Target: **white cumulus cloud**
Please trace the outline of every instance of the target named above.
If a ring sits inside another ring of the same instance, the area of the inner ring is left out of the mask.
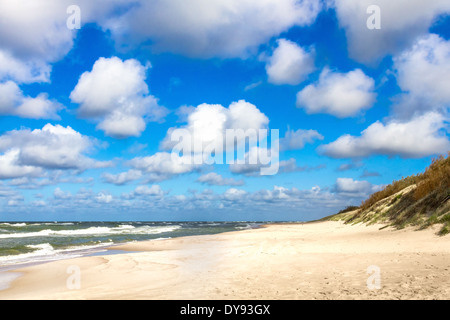
[[[331,0],[331,2],[336,9],[338,19],[340,24],[345,30],[348,42],[350,56],[360,62],[367,63],[373,63],[388,55],[396,54],[411,45],[418,36],[425,34],[438,16],[442,14],[448,14],[450,11],[450,2],[446,0],[431,0],[427,1],[419,0],[398,0],[394,1],[388,0]],[[380,9],[381,28],[373,30],[367,28],[367,19],[371,16],[367,12],[367,8],[372,5],[377,5]]]
[[[216,145],[223,145],[228,142],[226,139],[227,129],[242,130],[243,135],[236,135],[237,142],[240,143],[252,133],[259,133],[258,130],[267,128],[269,121],[268,117],[264,114],[254,105],[244,100],[240,100],[230,104],[228,108],[223,107],[222,105],[202,104],[191,110],[188,115],[186,125],[180,128],[170,128],[160,147],[166,150],[170,150],[176,145],[186,150],[190,150],[193,152],[202,152],[207,146]],[[172,133],[177,129],[184,129],[186,133],[180,140],[172,141]]]
[[[155,199],[155,198],[160,199],[164,196],[165,193],[159,185],[153,185],[149,186],[145,185],[140,185],[142,186],[138,186],[131,192],[122,194],[122,198],[130,200],[137,198],[137,197],[142,198],[147,198],[149,197]]]
[[[136,5],[125,12],[101,23],[103,27],[111,31],[113,37],[121,48],[135,47],[142,43],[150,43],[153,51],[167,51],[194,57],[208,58],[213,57],[245,57],[257,51],[258,46],[294,26],[303,26],[312,24],[321,9],[321,2],[317,0],[221,0],[214,1],[206,0],[196,0],[185,2],[174,0],[164,1],[138,1]]]
[[[59,119],[57,112],[62,108],[59,103],[49,100],[47,94],[43,93],[34,98],[27,96],[25,96],[16,83],[10,80],[0,84],[0,115],[12,115],[24,118],[41,119]]]
[[[159,152],[151,156],[143,157],[137,157],[129,161],[128,163],[133,169],[138,170],[147,175],[148,181],[160,181],[168,179],[175,175],[177,175],[192,172],[199,166],[195,164],[191,160],[177,155],[166,152]]]
[[[357,194],[368,195],[380,190],[381,186],[371,184],[370,182],[363,180],[364,181],[355,180],[351,178],[337,178],[335,186],[335,192],[341,194],[345,194],[353,196]]]
[[[113,201],[113,196],[110,194],[103,192],[99,192],[95,198],[97,202],[104,203],[109,203]]]
[[[394,67],[396,72],[398,85],[404,92],[394,106],[394,114],[399,117],[404,118],[410,118],[415,115],[425,113],[431,111],[436,111],[445,113],[450,104],[450,41],[447,41],[435,34],[430,34],[423,37],[419,38],[411,48],[394,57]]]
[[[74,4],[73,0],[51,0],[41,1],[19,0],[1,0],[0,5],[0,19],[1,23],[0,34],[0,80],[11,80],[18,83],[49,82],[53,63],[58,61],[62,58],[72,49],[78,30],[72,30],[67,27],[67,21],[70,16],[67,11],[68,7]],[[99,0],[94,2],[87,0],[77,0],[76,5],[80,6],[81,23],[101,22],[129,1],[123,0]]]
[[[137,60],[131,59],[123,61],[115,56],[111,58],[99,58],[93,66],[92,71],[88,71],[82,74],[76,86],[70,95],[71,101],[80,104],[78,112],[81,117],[97,119],[99,122],[97,128],[103,130],[107,135],[120,138],[132,136],[138,136],[146,129],[146,120],[159,121],[168,113],[164,107],[158,105],[157,99],[149,93],[149,89],[145,81],[147,67],[140,64]]]
[[[46,62],[39,60],[26,60],[24,61],[14,56],[9,52],[4,49],[0,49],[0,80],[7,80],[16,81],[19,83],[48,82],[50,78],[51,68]]]
[[[51,68],[49,64],[61,58],[69,51],[73,44],[74,33],[66,27],[66,12],[67,4],[62,1],[51,0],[43,2],[38,2],[23,0],[2,0],[0,4],[0,19],[2,27],[0,29],[0,79],[5,78],[21,82],[48,82]]]
[[[142,176],[142,172],[138,170],[134,170],[132,169],[125,172],[123,172],[116,174],[106,173],[102,174],[102,178],[105,182],[117,185],[123,185],[141,178]]]
[[[0,171],[4,173],[0,175],[3,179],[8,178],[15,178],[27,176],[34,176],[42,174],[44,170],[73,170],[82,171],[91,168],[95,168],[109,166],[110,162],[103,162],[97,161],[87,156],[90,151],[94,150],[95,142],[88,137],[83,135],[69,127],[47,124],[41,129],[30,130],[28,129],[15,130],[7,132],[0,136],[0,161],[2,164]]]
[[[295,131],[289,129],[286,133],[284,137],[280,139],[280,151],[287,150],[293,150],[302,149],[306,143],[312,143],[316,140],[322,140],[325,138],[315,130],[307,130],[299,129]]]
[[[322,72],[317,83],[308,85],[297,94],[297,107],[305,109],[306,113],[310,114],[319,113],[326,113],[341,118],[349,117],[358,115],[361,111],[370,108],[374,104],[376,96],[374,92],[374,80],[366,75],[359,69],[354,70],[347,73],[338,73],[325,68]]]
[[[212,173],[208,173],[201,176],[197,179],[198,182],[203,183],[209,185],[226,186],[224,185],[233,186],[239,186],[244,185],[245,182],[242,180],[238,180],[231,178],[225,178],[222,176],[214,172],[210,172]]]
[[[373,155],[378,155],[399,156],[405,158],[418,158],[438,154],[446,153],[450,148],[450,143],[447,136],[441,130],[445,128],[445,123],[446,119],[441,114],[432,112],[414,118],[408,121],[392,120],[388,123],[384,124],[378,121],[374,123],[362,132],[360,136],[343,135],[335,141],[320,147],[321,152],[334,158],[350,158],[365,157]]]
[[[271,57],[269,57],[266,66],[266,70],[268,77],[268,82],[279,85],[285,84],[294,85],[299,84],[305,80],[307,76],[315,70],[314,61],[314,53],[310,50],[306,50],[294,42],[284,39],[278,39],[277,42],[278,46],[274,51]]]

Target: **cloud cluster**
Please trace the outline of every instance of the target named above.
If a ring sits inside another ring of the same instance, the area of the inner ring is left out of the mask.
[[[168,113],[164,107],[159,106],[156,98],[149,94],[149,90],[145,80],[148,66],[144,66],[136,60],[132,59],[123,61],[115,56],[111,58],[101,58],[96,61],[92,69],[82,74],[76,86],[70,95],[71,101],[80,104],[78,112],[81,117],[86,118],[98,119],[99,122],[97,128],[104,131],[106,135],[119,138],[138,136],[146,129],[146,120],[159,121]]]
[[[164,193],[160,186],[158,185],[146,186],[148,185],[142,185],[144,186],[139,186],[133,191],[133,195],[136,196],[153,196],[160,197],[164,195]]]
[[[257,130],[267,127],[269,120],[257,107],[243,100],[231,103],[228,109],[220,105],[202,104],[197,107],[181,107],[183,117],[187,123],[183,126],[169,129],[166,136],[161,143],[162,151],[146,157],[136,157],[126,163],[132,170],[116,174],[105,173],[101,176],[105,182],[117,185],[123,185],[139,179],[149,182],[156,182],[169,179],[177,175],[189,173],[199,170],[203,165],[208,163],[207,158],[206,146],[222,146],[216,151],[221,154],[226,152],[226,129],[233,129],[242,130],[245,134],[236,136],[236,139],[228,143],[234,147],[234,142],[241,143],[248,137],[245,130],[252,129]],[[201,177],[198,181],[211,185],[241,185],[241,181],[223,178],[219,175],[212,173]],[[174,147],[180,148],[184,153],[178,154]],[[179,136],[173,137],[174,133],[183,133]],[[199,154],[200,158],[196,159]]]
[[[58,187],[54,189],[53,196],[56,199],[62,199],[60,200],[68,199],[72,197],[72,194],[70,192],[66,192],[61,189]]]
[[[222,176],[214,172],[212,172],[200,176],[196,181],[205,184],[212,186],[241,186],[245,184],[244,180],[238,180],[231,178],[225,178]]]
[[[334,158],[358,158],[376,155],[399,156],[403,158],[417,158],[446,153],[450,148],[450,142],[447,136],[448,109],[450,105],[450,97],[449,90],[450,84],[448,75],[450,71],[450,42],[434,34],[428,34],[412,40],[412,46],[401,51],[393,57],[393,67],[398,85],[403,92],[393,98],[392,113],[385,123],[377,121],[361,132],[360,136],[343,135],[335,141],[320,147],[319,150],[324,154]],[[299,99],[304,96],[299,92]],[[322,100],[319,94],[317,99]],[[316,89],[315,94],[320,93]],[[436,0],[433,4],[437,4]]]
[[[303,212],[315,212],[318,207],[325,211],[330,209],[333,210],[344,207],[350,203],[357,203],[366,197],[375,190],[380,188],[364,181],[357,181],[350,179],[342,178],[338,178],[332,192],[323,190],[316,186],[308,190],[301,190],[295,187],[289,188],[275,185],[272,189],[263,189],[252,192],[248,192],[241,189],[231,188],[227,190],[222,194],[212,198],[219,198],[221,204],[225,207],[244,208],[251,208],[259,210],[273,210],[276,208],[279,210],[297,210],[300,206]]]
[[[57,210],[66,210],[107,209],[109,214],[125,209],[130,212],[151,212],[158,215],[169,211],[173,216],[177,212],[179,219],[186,219],[193,211],[197,214],[202,211],[209,213],[213,210],[221,213],[223,218],[244,219],[248,218],[266,220],[268,215],[275,220],[274,212],[280,212],[280,217],[284,218],[283,212],[289,211],[292,218],[303,219],[319,218],[337,211],[349,205],[358,203],[366,197],[368,193],[379,188],[366,182],[343,178],[338,178],[332,190],[322,190],[317,186],[302,190],[295,187],[289,188],[277,185],[272,188],[253,191],[248,191],[234,187],[229,188],[220,193],[216,193],[209,189],[184,195],[172,194],[168,191],[164,191],[159,185],[140,185],[130,192],[118,196],[105,191],[96,192],[82,188],[74,194],[63,190],[59,188],[55,188],[53,195],[46,198],[38,197],[36,201],[41,201],[42,208],[36,208],[36,204],[31,201],[26,201],[10,189],[0,187],[0,201],[11,202],[15,207],[15,211],[32,209],[37,210],[47,210],[51,208]]]
[[[117,185],[120,186],[120,185],[124,185],[133,181],[140,179],[142,176],[142,172],[138,170],[134,170],[132,169],[125,172],[117,173],[119,174],[104,173],[102,174],[102,178],[104,182]]]
[[[71,50],[77,32],[68,28],[67,23],[68,16],[67,9],[73,3],[69,0],[48,0],[44,2],[34,2],[26,0],[5,0],[0,2],[0,19],[1,23],[0,34],[0,114],[37,119],[59,119],[57,112],[62,108],[59,104],[48,99],[47,94],[43,93],[34,98],[24,96],[18,86],[22,84],[50,82],[51,78],[52,64],[60,60]],[[80,0],[77,4],[82,7],[82,23],[100,21],[117,9],[119,5],[124,5],[124,0],[107,1],[103,0],[96,2],[100,6],[93,6],[91,2],[84,0]]]
[[[129,161],[128,160],[128,165],[134,169],[141,172],[141,174],[146,176],[147,181],[160,181],[168,179],[175,175],[183,174],[192,172],[200,167],[191,161],[187,160],[182,156],[166,152],[158,152],[153,155],[145,157],[137,157]],[[128,178],[129,174],[127,174]]]
[[[358,115],[361,111],[370,108],[374,104],[376,96],[374,89],[374,80],[366,75],[359,69],[345,73],[335,72],[325,68],[321,73],[318,81],[303,88],[297,95],[297,107],[305,109],[306,113],[310,114],[319,113],[326,113],[341,118],[349,117]]]

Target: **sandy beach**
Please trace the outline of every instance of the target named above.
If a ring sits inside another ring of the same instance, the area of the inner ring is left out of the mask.
[[[194,236],[154,241],[139,242],[118,246],[112,249],[127,251],[123,253],[63,260],[36,265],[8,272],[18,276],[9,283],[9,288],[0,291],[0,299],[256,299],[450,299],[450,236],[439,237],[435,234],[438,226],[419,231],[410,228],[399,230],[388,228],[380,229],[382,225],[346,225],[341,222],[330,222],[299,224],[274,224],[257,229],[211,235]]]

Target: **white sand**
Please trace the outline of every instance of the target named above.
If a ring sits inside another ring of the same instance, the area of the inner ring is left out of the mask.
[[[306,224],[289,224],[271,225],[265,228],[220,234],[141,242],[120,246],[113,249],[141,252],[79,258],[52,262],[20,269],[22,276],[12,282],[10,288],[0,291],[0,299],[450,299],[450,236],[440,237],[436,235],[436,227],[421,231],[384,229],[379,231],[380,226],[345,225],[340,222],[318,222]],[[369,290],[367,280],[376,276],[367,272],[371,265],[380,270],[380,289]],[[80,272],[80,278],[73,278],[77,274],[67,272],[69,267]],[[73,279],[79,279],[80,289],[73,289],[74,284]]]

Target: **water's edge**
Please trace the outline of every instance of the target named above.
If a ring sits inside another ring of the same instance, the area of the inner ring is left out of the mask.
[[[86,250],[81,249],[75,252],[71,252],[71,255],[59,255],[47,260],[36,260],[26,261],[10,264],[0,265],[0,292],[11,287],[12,283],[24,274],[18,270],[31,266],[44,264],[56,261],[73,259],[77,258],[93,256],[99,256],[121,254],[127,254],[141,252],[143,251],[132,251],[115,249],[115,247],[137,242],[150,241],[158,241],[172,238],[168,237],[166,238],[161,238],[137,240],[106,245],[107,246],[85,249]],[[227,230],[220,232],[205,233],[186,235],[174,236],[174,238],[178,238],[203,235],[219,234],[238,231],[261,228],[271,223],[272,222],[253,222],[250,228],[242,228]]]

